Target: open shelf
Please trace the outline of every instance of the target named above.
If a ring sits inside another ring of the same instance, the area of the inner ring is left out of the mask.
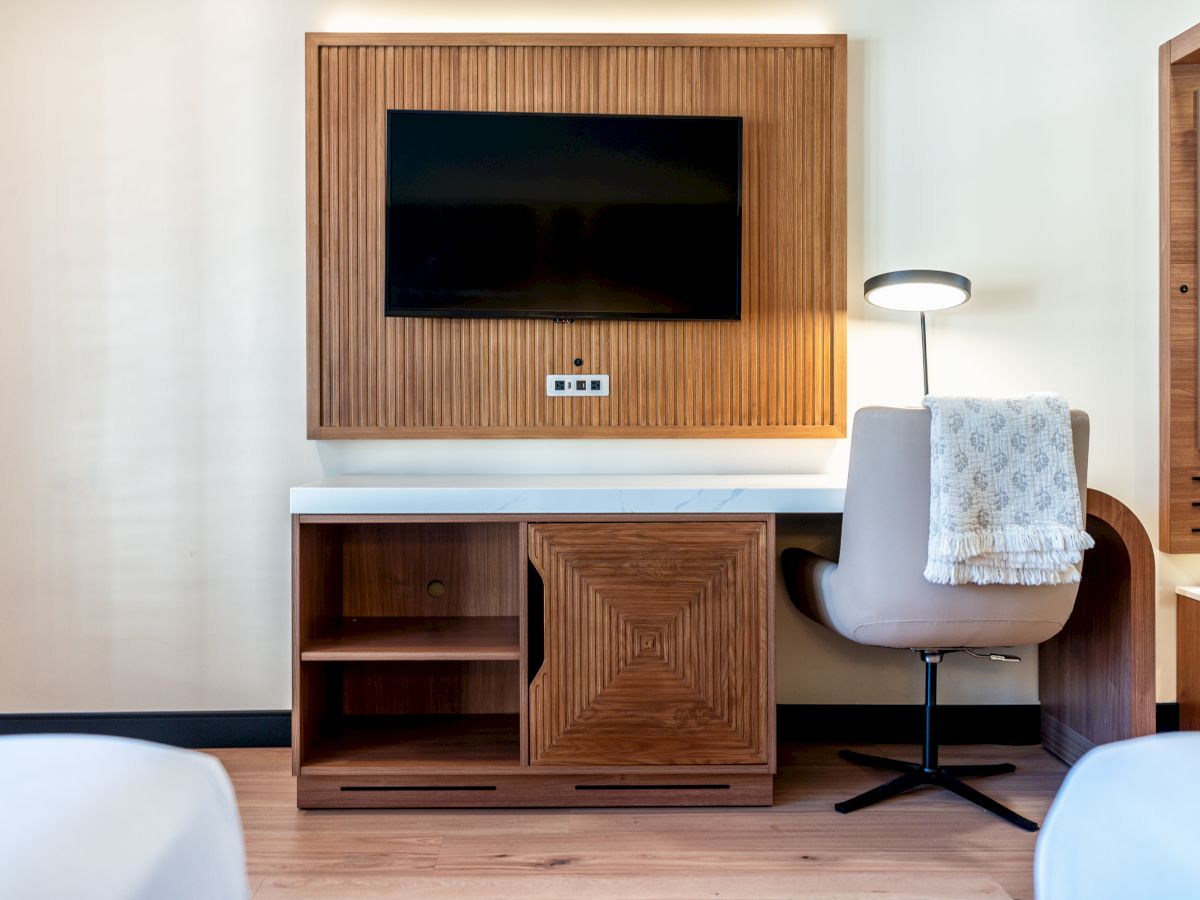
[[[424,776],[450,771],[473,777],[476,773],[520,770],[524,756],[523,722],[525,666],[523,636],[526,555],[522,553],[522,526],[516,521],[359,521],[353,519],[296,523],[295,627],[296,733],[293,748],[293,770],[318,779],[391,778],[391,773],[412,769]]]
[[[466,714],[452,715],[345,716],[336,726],[321,734],[301,763],[301,774],[339,773],[371,774],[374,769],[387,774],[397,768],[463,769],[498,768],[518,768],[520,764],[519,716],[515,714]]]
[[[342,618],[329,630],[312,638],[301,647],[301,660],[305,662],[340,662],[511,660],[520,659],[519,617],[513,616],[450,617],[372,617]]]

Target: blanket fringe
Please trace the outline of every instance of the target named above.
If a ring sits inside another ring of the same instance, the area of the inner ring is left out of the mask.
[[[1056,569],[1016,567],[993,564],[977,564],[970,561],[956,562],[930,559],[925,569],[924,576],[930,583],[947,585],[974,584],[985,584],[1037,586],[1071,584],[1080,582],[1081,576],[1078,564]]]
[[[998,528],[988,529],[977,528],[958,531],[940,530],[930,534],[929,555],[961,560],[989,553],[1006,553],[1068,551],[1078,552],[1092,548],[1096,542],[1087,532],[1075,527],[1058,526],[1054,527],[1007,525]]]

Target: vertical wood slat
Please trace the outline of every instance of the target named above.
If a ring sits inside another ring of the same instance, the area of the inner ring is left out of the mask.
[[[326,287],[320,300],[323,310],[320,318],[326,350],[321,362],[321,372],[325,381],[326,403],[319,418],[321,426],[338,424],[336,387],[340,372],[333,362],[341,357],[337,342],[340,329],[340,305],[336,299],[344,294],[338,280],[342,257],[336,217],[329,212],[340,208],[339,180],[337,176],[339,159],[337,137],[341,130],[339,119],[340,98],[338,90],[339,76],[338,66],[340,50],[333,49],[320,55],[327,57],[328,81],[328,103],[326,107],[331,124],[322,126],[328,161],[323,163],[328,204],[319,214],[326,243],[326,250],[322,262],[326,280]]]
[[[540,39],[410,44],[389,39],[337,47],[310,35],[309,153],[310,242],[310,330],[310,437],[557,436],[835,436],[845,432],[845,184],[845,57],[843,36],[771,46],[767,39],[623,44]],[[730,114],[743,116],[743,317],[740,323],[416,319],[383,317],[384,261],[385,109],[426,108],[665,114]],[[613,392],[608,399],[546,398],[542,387],[545,373],[574,371],[573,358],[584,358],[583,371],[609,373]]]
[[[340,76],[339,86],[341,119],[339,123],[338,142],[342,164],[338,168],[338,178],[345,215],[336,216],[341,237],[342,251],[340,281],[346,296],[345,312],[339,337],[339,351],[346,360],[347,372],[358,373],[356,354],[360,342],[370,340],[370,335],[357,335],[356,330],[358,305],[355,301],[355,289],[359,281],[357,267],[356,250],[352,236],[357,213],[353,184],[357,168],[353,159],[354,134],[356,109],[352,107],[354,96],[352,60],[357,48],[347,47],[339,50]],[[339,380],[339,410],[353,410],[350,393],[358,379],[352,377]],[[339,416],[339,421],[347,420]]]
[[[322,133],[319,127],[323,99],[321,92],[320,61],[316,45],[308,41],[305,50],[306,143],[305,148],[306,189],[306,292],[309,297],[321,296],[323,287],[321,281],[324,253],[319,212],[322,206],[320,190],[324,181],[320,167],[323,154],[321,148]],[[320,411],[324,405],[324,379],[321,373],[322,346],[320,342],[322,334],[319,303],[309,303],[306,312],[306,334],[307,430],[311,433],[320,426]]]

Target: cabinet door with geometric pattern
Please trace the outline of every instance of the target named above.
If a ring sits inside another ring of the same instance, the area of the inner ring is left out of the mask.
[[[697,522],[546,523],[529,525],[529,556],[544,582],[544,660],[530,687],[530,760],[532,765],[762,765],[770,763],[771,641],[768,528],[765,521],[721,520]]]

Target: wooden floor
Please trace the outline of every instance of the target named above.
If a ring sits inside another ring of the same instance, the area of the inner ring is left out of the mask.
[[[836,815],[831,804],[884,781],[888,773],[864,770],[836,758],[837,746],[780,747],[781,773],[776,782],[774,808],[714,810],[297,811],[287,749],[214,750],[234,780],[243,817],[251,888],[255,900],[286,898],[467,897],[482,900],[497,898],[777,898],[1032,898],[1033,835],[1021,831],[951,795],[927,789],[848,816]],[[1067,768],[1039,747],[944,747],[943,763],[1013,761],[1018,772],[974,782],[1021,813],[1041,822]],[[916,746],[857,747],[916,760]]]

